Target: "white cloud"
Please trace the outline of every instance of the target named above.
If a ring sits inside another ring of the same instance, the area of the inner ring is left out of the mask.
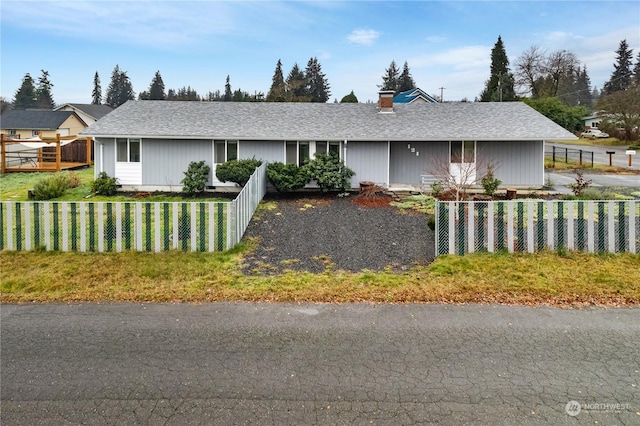
[[[380,35],[380,32],[374,30],[368,29],[356,29],[346,38],[351,42],[357,44],[366,45],[368,46],[373,44],[377,40]]]

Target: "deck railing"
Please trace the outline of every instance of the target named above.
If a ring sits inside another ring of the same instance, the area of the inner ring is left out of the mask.
[[[456,254],[461,255],[478,251],[535,252],[541,250],[571,250],[604,253],[626,252],[637,253],[640,246],[640,200],[581,201],[575,200],[559,201],[548,201],[528,200],[517,201],[436,202],[436,254]]]

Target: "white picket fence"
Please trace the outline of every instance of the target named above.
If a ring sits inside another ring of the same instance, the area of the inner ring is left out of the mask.
[[[528,200],[516,201],[436,202],[436,254],[462,254],[480,251],[493,252],[503,250],[510,252],[533,252],[541,250],[573,250],[589,252],[610,253],[622,252],[637,253],[640,246],[640,200],[629,200],[583,201],[577,200],[563,201],[557,200],[549,201]]]
[[[266,193],[266,165],[261,165],[253,174],[238,196],[231,202],[15,202],[0,202],[0,249],[19,251],[40,249],[60,251],[118,252],[127,250],[157,252],[177,249],[187,251],[210,252],[230,249],[240,241],[259,203]]]

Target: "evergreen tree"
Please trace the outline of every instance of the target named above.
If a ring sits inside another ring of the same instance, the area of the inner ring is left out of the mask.
[[[97,71],[96,70],[94,77],[94,88],[92,92],[92,104],[95,105],[100,105],[102,102],[102,90],[101,88],[99,75]]]
[[[306,90],[311,102],[324,103],[328,101],[331,95],[329,83],[321,69],[321,66],[316,57],[312,57],[308,62],[305,74],[307,84],[306,86]]]
[[[635,86],[640,86],[640,52],[638,52],[636,63],[633,70],[633,79],[632,81]]]
[[[382,90],[389,90],[398,91],[399,83],[399,71],[395,62],[393,59],[389,67],[390,68],[385,69],[385,75],[382,76],[383,81]]]
[[[282,69],[282,64],[280,59],[279,59],[276,66],[272,80],[272,84],[270,89],[267,95],[266,102],[285,102],[286,100],[285,94],[286,90]]]
[[[28,72],[23,78],[21,86],[16,92],[14,96],[13,105],[13,109],[19,109],[19,110],[32,108],[36,108],[37,104],[36,93],[33,80]]]
[[[630,85],[632,78],[631,67],[632,57],[633,59],[632,51],[629,47],[626,40],[621,40],[618,50],[616,51],[617,55],[616,62],[614,65],[614,70],[609,81],[604,84],[603,90],[604,94],[611,94],[618,91],[627,89]]]
[[[165,86],[162,78],[158,70],[155,74],[148,91],[148,99],[153,100],[166,100]]]
[[[409,68],[407,61],[404,62],[403,70],[398,79],[398,83],[397,90],[398,92],[402,92],[410,90],[416,87],[416,83],[410,73]]]
[[[353,90],[349,93],[349,94],[344,96],[341,100],[340,103],[358,103],[358,100]]]
[[[297,102],[309,102],[310,98],[306,91],[307,87],[307,83],[304,72],[299,67],[297,63],[295,63],[290,72],[286,80],[287,98],[288,101]]]
[[[511,101],[516,100],[514,85],[514,77],[509,67],[509,61],[500,35],[491,52],[491,65],[490,70],[491,74],[484,89],[480,95],[480,101],[488,102],[503,101]]]
[[[52,89],[53,85],[49,79],[49,75],[48,71],[41,70],[41,75],[38,80],[36,91],[37,105],[38,108],[47,109],[53,109],[55,105],[52,95]]]
[[[586,106],[590,108],[593,106],[593,98],[592,96],[590,79],[587,72],[586,64],[579,73],[576,86],[577,97],[577,101],[576,105],[581,105]]]
[[[107,89],[106,98],[106,104],[112,108],[116,108],[129,100],[135,99],[135,95],[129,78],[123,70],[122,72],[117,64],[112,72],[111,81]]]
[[[226,79],[225,86],[225,91],[223,101],[227,102],[232,101],[233,96],[230,83],[230,77],[228,74]]]

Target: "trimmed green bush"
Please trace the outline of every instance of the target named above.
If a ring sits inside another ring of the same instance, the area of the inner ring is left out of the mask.
[[[308,169],[308,174],[311,180],[315,180],[323,193],[332,190],[337,190],[344,192],[351,188],[350,178],[355,175],[355,172],[346,166],[334,152],[329,154],[316,154],[315,158],[305,165]]]
[[[32,192],[34,200],[50,200],[62,196],[66,191],[69,188],[70,182],[67,176],[62,173],[58,173],[38,181],[34,186]]]
[[[308,171],[306,167],[299,167],[295,164],[285,164],[281,162],[268,163],[266,170],[267,180],[280,192],[292,191],[303,188],[309,181]]]
[[[492,197],[498,188],[502,183],[502,181],[496,178],[493,165],[489,164],[487,167],[486,175],[481,179],[481,183],[486,195]]]
[[[109,177],[106,172],[101,172],[95,180],[91,184],[91,191],[98,195],[104,195],[108,196],[113,195],[117,192],[118,183],[116,178]]]
[[[253,159],[235,160],[231,160],[217,166],[216,169],[216,177],[222,182],[233,182],[243,187],[244,187],[255,170],[258,167],[262,164],[262,161],[251,158]]]
[[[185,176],[181,182],[183,186],[182,192],[191,196],[195,196],[196,194],[204,192],[211,168],[203,161],[195,162],[190,162],[187,171],[183,173]]]

